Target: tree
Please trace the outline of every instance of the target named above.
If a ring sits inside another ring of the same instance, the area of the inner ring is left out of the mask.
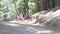
[[[35,0],[30,0],[28,3],[29,8],[29,12],[31,15],[35,13],[36,5],[34,1]]]
[[[40,12],[40,0],[35,0],[36,5],[36,9],[35,13],[38,12]]]
[[[15,9],[17,13],[18,13],[16,4],[17,0],[12,0],[12,3],[14,3]]]

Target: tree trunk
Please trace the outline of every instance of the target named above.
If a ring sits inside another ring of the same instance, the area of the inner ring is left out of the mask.
[[[35,14],[37,12],[40,12],[40,0],[35,0],[36,6]]]
[[[42,4],[43,2],[43,10],[47,10],[47,0],[43,0]]]
[[[14,2],[16,13],[17,11],[16,2],[15,4]]]
[[[59,6],[60,2],[60,0],[55,0],[55,6]]]

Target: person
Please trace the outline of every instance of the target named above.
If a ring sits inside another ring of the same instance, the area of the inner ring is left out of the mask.
[[[19,15],[17,13],[16,17],[16,21],[18,24],[19,19]]]
[[[25,19],[29,19],[29,14],[26,14],[25,17]]]
[[[24,15],[22,14],[20,14],[19,17],[20,20],[24,20]]]

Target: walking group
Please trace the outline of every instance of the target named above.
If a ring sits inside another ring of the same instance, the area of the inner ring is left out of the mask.
[[[17,14],[16,17],[16,21],[21,21],[28,20],[30,18],[28,14],[25,15],[21,13],[22,14]]]

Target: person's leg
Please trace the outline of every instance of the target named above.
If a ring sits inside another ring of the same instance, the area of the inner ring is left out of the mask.
[[[16,23],[18,23],[18,19],[16,19]]]
[[[19,23],[19,17],[17,15],[16,22]]]

